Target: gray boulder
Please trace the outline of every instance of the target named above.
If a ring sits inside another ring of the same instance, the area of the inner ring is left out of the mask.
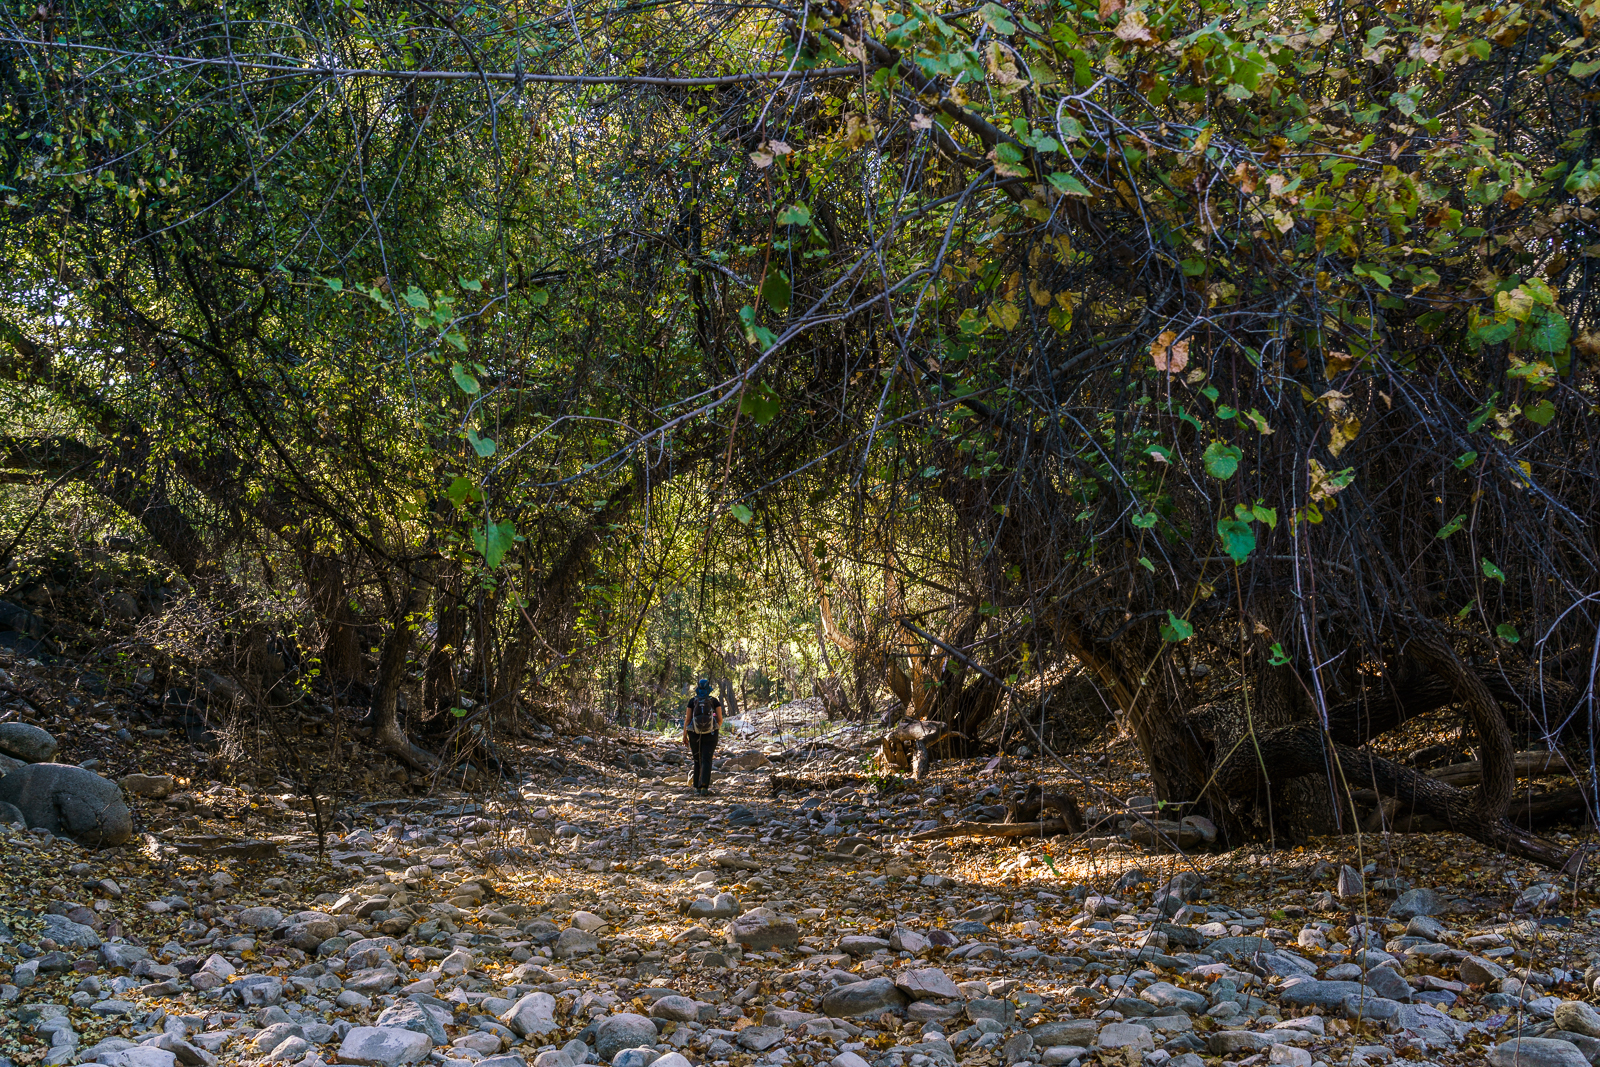
[[[908,999],[887,976],[874,979],[846,984],[835,988],[826,993],[822,999],[820,1009],[826,1015],[836,1018],[845,1018],[876,1013],[905,1006]]]
[[[797,944],[800,936],[798,926],[792,918],[780,917],[768,908],[763,907],[753,909],[732,921],[729,930],[730,939],[749,950],[759,951],[776,947],[789,947]]]
[[[30,828],[43,828],[59,836],[69,836],[91,847],[123,844],[132,837],[132,816],[116,783],[81,767],[50,763],[35,763],[0,777],[0,802],[10,803],[18,809]]]
[[[1510,1040],[1494,1047],[1488,1051],[1487,1062],[1493,1067],[1588,1067],[1589,1061],[1575,1045],[1565,1040],[1540,1039],[1523,1037]]]
[[[345,1036],[340,1046],[338,1055],[341,1062],[379,1067],[395,1067],[399,1065],[418,1062],[426,1058],[431,1050],[430,1039],[425,1035],[410,1030],[386,1027],[354,1027]]]
[[[619,1051],[654,1045],[659,1039],[655,1024],[647,1017],[633,1013],[618,1013],[599,1019],[594,1030],[594,1041],[596,1053],[602,1063],[610,1063]]]
[[[0,723],[0,752],[29,763],[43,763],[49,761],[56,753],[58,746],[56,739],[48,732],[36,726],[20,722]]]
[[[1362,996],[1375,999],[1378,992],[1360,983],[1345,981],[1309,980],[1284,987],[1279,994],[1279,999],[1285,1004],[1297,1007],[1317,1007],[1325,1009],[1341,1008],[1347,996]]]
[[[566,959],[593,954],[598,951],[598,940],[595,935],[573,926],[562,931],[552,948],[556,959]]]
[[[1035,1049],[1041,1049],[1065,1046],[1087,1047],[1093,1044],[1100,1028],[1100,1022],[1091,1018],[1061,1020],[1041,1024],[1029,1030]]]
[[[377,1019],[377,1026],[404,1029],[427,1035],[435,1046],[445,1044],[449,1041],[443,1026],[426,1007],[412,1000],[400,1000],[385,1010]]]
[[[1433,890],[1425,888],[1415,888],[1402,893],[1388,909],[1388,917],[1397,921],[1405,922],[1419,916],[1432,916],[1437,914],[1443,902]]]
[[[70,948],[90,950],[100,948],[102,944],[101,939],[93,928],[87,925],[77,923],[61,915],[47,913],[41,917],[44,925],[43,936],[52,939],[63,949]]]

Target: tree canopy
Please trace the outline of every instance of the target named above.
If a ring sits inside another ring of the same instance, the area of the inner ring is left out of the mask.
[[[617,709],[671,691],[691,674],[761,670],[772,699],[833,678],[841,702],[943,724],[938,752],[971,752],[1013,719],[1033,731],[1045,682],[1078,664],[1138,741],[1162,800],[1215,818],[1231,838],[1347,827],[1356,788],[1553,867],[1567,856],[1511,817],[1518,743],[1592,753],[1600,608],[1594,267],[1596,14],[1595,4],[1022,2],[958,5],[665,2],[447,5],[361,0],[164,5],[61,2],[10,11],[0,43],[0,222],[9,269],[0,284],[1,450],[13,554],[51,533],[29,516],[76,499],[244,626],[292,635],[307,669],[259,677],[258,715],[327,696],[372,709],[375,743],[417,766],[556,700]],[[1476,790],[1437,784],[1367,743],[1441,707],[1458,714],[1484,768]],[[420,665],[423,706],[399,711],[410,656]]]

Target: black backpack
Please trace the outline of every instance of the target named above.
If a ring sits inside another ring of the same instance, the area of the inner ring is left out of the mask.
[[[691,732],[703,734],[716,732],[714,699],[709,695],[703,697],[698,696],[692,700],[692,712],[690,722]]]

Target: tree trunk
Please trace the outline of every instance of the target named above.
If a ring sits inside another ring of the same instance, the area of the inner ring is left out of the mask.
[[[402,724],[398,707],[398,697],[413,636],[411,616],[415,601],[415,585],[409,575],[405,580],[401,607],[382,644],[373,695],[372,712],[374,725],[373,742],[376,747],[398,758],[416,770],[430,770],[438,765],[439,759],[411,742]]]
[[[456,663],[466,635],[468,611],[461,598],[462,584],[461,566],[451,561],[444,564],[434,586],[435,637],[425,665],[422,695],[423,715],[430,717],[440,715],[455,705],[459,695],[456,673]]]

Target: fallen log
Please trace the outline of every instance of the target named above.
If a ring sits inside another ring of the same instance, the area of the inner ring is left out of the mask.
[[[912,841],[923,841],[965,836],[979,836],[1009,838],[1058,836],[1074,832],[1065,820],[1051,819],[1032,823],[1000,823],[956,822],[909,835],[905,840]]]
[[[1514,753],[1515,772],[1518,778],[1546,775],[1571,775],[1571,769],[1560,751],[1533,750]],[[1426,772],[1427,776],[1443,783],[1458,786],[1478,784],[1482,777],[1482,765],[1477,760],[1433,769]]]

